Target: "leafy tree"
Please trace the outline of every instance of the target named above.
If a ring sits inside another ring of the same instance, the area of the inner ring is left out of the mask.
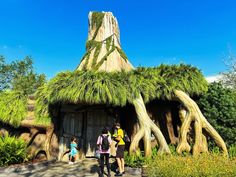
[[[12,78],[11,67],[10,65],[5,64],[5,58],[2,56],[0,56],[0,91],[5,90],[10,88],[10,82]]]
[[[46,78],[44,74],[39,74],[35,73],[33,66],[33,62],[31,58],[27,56],[27,57],[22,60],[20,60],[14,61],[9,64],[6,64],[5,61],[4,57],[0,57],[0,91],[3,91],[9,89],[22,92],[24,95],[28,95],[34,93],[38,87],[45,83],[45,78]]]
[[[224,85],[231,88],[236,89],[236,57],[230,52],[229,56],[226,60],[225,65],[226,63],[227,71],[222,73],[221,73],[223,77],[222,76],[221,81],[223,84]]]
[[[224,86],[220,83],[213,83],[209,85],[209,87],[208,92],[203,95],[198,101],[199,106],[205,116],[212,125],[220,134],[225,141],[228,146],[236,143],[236,96],[235,91],[229,88],[223,87]]]

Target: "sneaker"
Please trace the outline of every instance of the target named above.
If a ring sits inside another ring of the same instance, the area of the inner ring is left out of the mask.
[[[69,162],[70,165],[74,163],[70,161]]]
[[[120,173],[118,173],[113,176],[122,176],[123,174],[119,172]]]

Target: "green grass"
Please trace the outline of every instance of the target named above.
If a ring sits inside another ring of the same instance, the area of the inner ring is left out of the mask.
[[[152,148],[152,156],[147,158],[143,156],[143,152],[141,152],[137,155],[133,156],[128,154],[128,152],[125,152],[125,161],[126,165],[131,167],[140,168],[146,166],[145,172],[146,171],[150,177],[203,177],[201,176],[208,177],[223,177],[221,176],[227,177],[236,176],[236,146],[232,145],[229,149],[229,158],[222,156],[218,147],[215,147],[208,153],[201,154],[197,156],[192,156],[189,152],[181,155],[176,154],[176,149],[174,145],[170,145],[171,155],[158,155],[158,148]]]
[[[219,155],[209,154],[204,154],[195,157],[191,156],[185,156],[187,157],[168,155],[158,156],[152,161],[147,162],[148,168],[148,176],[153,177],[203,177],[201,176],[208,177],[223,177],[223,176],[227,177],[236,176],[236,159],[234,158],[228,159],[224,157]]]

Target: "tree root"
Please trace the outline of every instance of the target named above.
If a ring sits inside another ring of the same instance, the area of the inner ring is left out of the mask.
[[[170,151],[165,139],[161,131],[149,117],[147,113],[146,108],[141,95],[139,95],[139,97],[133,100],[133,104],[135,108],[139,122],[140,128],[138,132],[134,137],[131,143],[129,151],[131,155],[137,153],[139,142],[143,137],[144,145],[144,152],[146,157],[149,156],[151,156],[151,133],[152,131],[159,144],[159,149],[158,151],[160,154],[165,153],[170,153]]]
[[[27,146],[28,147],[31,145],[35,138],[37,136],[40,131],[38,129],[33,127],[34,128],[30,128],[30,138],[32,138],[28,141]]]
[[[187,132],[188,134],[190,128],[191,122],[194,122],[195,140],[193,148],[193,155],[196,155],[201,153],[202,152],[207,152],[208,148],[207,147],[207,141],[205,136],[203,135],[202,131],[203,127],[210,136],[211,136],[218,146],[222,149],[223,153],[223,154],[228,155],[228,152],[225,144],[222,138],[206,119],[201,112],[198,106],[187,94],[182,91],[178,90],[175,90],[175,95],[177,99],[178,100],[182,103],[185,109],[185,111],[181,108],[179,112],[181,121],[182,121],[182,125],[179,132],[179,144],[177,148],[177,153],[181,154],[184,150],[188,152],[192,149],[187,141]]]
[[[46,128],[46,139],[44,145],[44,149],[46,153],[47,158],[50,159],[51,159],[50,149],[51,141],[53,135],[54,129],[54,125],[52,125]]]

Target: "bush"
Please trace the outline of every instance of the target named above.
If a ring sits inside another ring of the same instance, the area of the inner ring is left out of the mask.
[[[27,145],[25,141],[21,139],[14,137],[6,136],[0,138],[0,166],[5,166],[7,165],[21,163],[26,161],[28,156],[27,153],[26,148],[27,150]]]
[[[213,83],[209,85],[209,87],[208,92],[202,96],[200,98],[197,103],[198,103],[199,107],[204,115],[210,123],[222,137],[223,139],[226,143],[228,147],[235,145],[236,139],[236,96],[235,91],[229,88],[227,88],[223,87],[220,83]],[[214,146],[214,143],[209,143],[210,147]]]
[[[131,167],[134,168],[141,167],[145,162],[146,160],[147,162],[147,158],[145,158],[141,153],[138,155],[129,155],[127,151],[125,151],[124,157],[125,163],[126,165]]]

